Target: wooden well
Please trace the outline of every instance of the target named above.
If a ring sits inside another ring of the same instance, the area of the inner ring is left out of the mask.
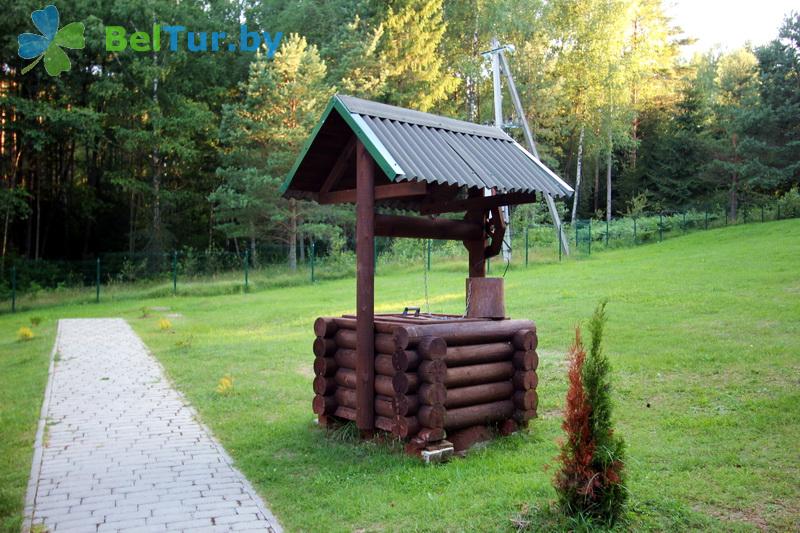
[[[357,279],[355,315],[318,318],[314,325],[314,396],[312,407],[323,426],[339,420],[354,420],[363,437],[370,437],[377,428],[422,446],[444,439],[447,433],[477,426],[498,425],[503,432],[511,432],[537,414],[537,340],[535,324],[529,320],[511,320],[506,316],[503,278],[486,278],[486,260],[499,254],[507,228],[501,207],[534,202],[538,192],[554,196],[570,195],[573,190],[502,130],[349,97],[334,96],[280,191],[287,197],[316,200],[320,204],[355,203]],[[465,315],[374,314],[374,238],[378,236],[457,240],[463,242],[468,254]],[[461,219],[435,217],[444,213],[464,213]],[[422,216],[396,215],[398,209],[416,212]],[[393,215],[379,212],[382,207],[391,208]]]

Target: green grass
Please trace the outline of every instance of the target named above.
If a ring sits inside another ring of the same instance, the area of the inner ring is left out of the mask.
[[[390,444],[352,443],[344,434],[332,439],[314,425],[311,407],[313,318],[354,311],[355,297],[353,279],[225,296],[166,297],[61,307],[35,312],[45,318],[36,340],[23,345],[14,341],[17,328],[27,322],[27,313],[0,316],[0,362],[5,376],[0,417],[4,427],[0,479],[3,483],[1,515],[8,524],[17,524],[55,319],[70,316],[122,316],[129,321],[161,361],[178,388],[185,393],[288,530],[325,531],[488,531],[513,529],[512,519],[533,528],[581,528],[580,524],[563,522],[549,507],[555,496],[550,484],[560,431],[560,411],[566,387],[564,357],[576,324],[588,317],[599,299],[608,298],[607,348],[614,370],[617,427],[628,443],[630,503],[624,527],[637,530],[754,529],[796,530],[800,522],[800,381],[800,221],[791,220],[699,232],[658,244],[605,252],[583,260],[510,269],[506,277],[506,301],[511,317],[536,319],[540,338],[540,416],[525,433],[498,440],[464,458],[438,467],[425,467]],[[376,281],[378,311],[394,311],[423,302],[423,274],[417,267],[383,267]],[[460,262],[436,266],[428,279],[431,312],[462,312],[465,265]],[[234,393],[224,397],[214,391],[224,374],[234,377]],[[158,320],[166,313],[180,313],[168,331],[159,331]],[[141,319],[141,306],[169,306]]]
[[[0,427],[2,431],[0,438],[0,531],[19,531],[21,526],[21,510],[30,471],[34,440],[47,378],[49,362],[56,322],[52,320],[45,320],[37,326],[31,326],[30,316],[18,316],[10,320],[3,316],[0,328],[2,335],[0,339]],[[29,326],[35,334],[31,340],[22,342],[17,339],[17,331],[22,326]]]

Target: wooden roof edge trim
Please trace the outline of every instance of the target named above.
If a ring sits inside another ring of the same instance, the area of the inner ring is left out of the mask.
[[[390,181],[394,181],[397,177],[405,173],[371,129],[359,115],[350,112],[338,96],[334,96],[328,104],[319,121],[306,141],[301,151],[279,190],[280,195],[285,195],[301,164],[311,148],[322,127],[328,119],[331,113],[335,110],[345,121],[359,140],[363,143],[368,152]]]

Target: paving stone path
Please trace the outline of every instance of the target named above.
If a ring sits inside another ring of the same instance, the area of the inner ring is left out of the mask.
[[[170,386],[160,367],[124,319],[68,319],[59,322],[54,358],[40,423],[26,505],[26,529],[57,532],[156,531],[281,531],[280,525],[242,474],[232,466],[231,459],[199,421],[185,399]]]

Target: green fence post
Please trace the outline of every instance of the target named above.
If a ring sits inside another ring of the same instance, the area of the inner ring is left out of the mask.
[[[99,256],[96,261],[96,303],[99,303],[100,299],[100,286],[101,266],[101,262]]]
[[[776,220],[780,220],[780,204],[777,204],[777,216]]]
[[[177,287],[177,257],[178,253],[177,250],[173,252],[173,295],[176,295]]]
[[[591,255],[592,236],[591,221],[591,217],[589,220],[589,225],[588,232],[589,230],[588,236],[589,234],[588,247],[588,254]]]
[[[637,220],[634,216],[633,220],[634,224],[633,240],[634,246],[637,242]]]
[[[311,243],[310,258],[311,281],[312,285],[315,281],[315,242],[313,239]]]
[[[527,226],[525,229],[525,265],[526,269],[528,267],[529,259],[529,229]]]
[[[250,254],[249,248],[245,250],[244,261],[244,284],[245,292],[248,292],[249,288],[249,252]]]
[[[705,228],[707,231],[708,227],[708,212],[709,211],[705,210]]]
[[[557,226],[558,233],[557,234],[557,239],[559,262],[561,262],[562,258],[562,243],[560,238],[561,236],[561,226]]]
[[[761,222],[763,223],[765,220],[765,212],[763,204],[761,207]]]
[[[431,272],[431,256],[432,240],[428,238],[427,243],[427,270]]]
[[[16,312],[16,289],[17,283],[16,266],[12,266],[11,271],[11,312],[14,313]]]
[[[609,230],[610,232],[609,225],[609,219],[607,216],[606,221],[606,227],[605,244],[607,248],[609,244]]]
[[[578,242],[578,219],[576,219],[575,224],[575,253],[577,254],[579,246]]]
[[[684,210],[682,220],[683,218],[682,227],[683,231],[685,234],[687,230],[686,217],[686,213]]]
[[[748,212],[746,207],[744,207],[743,210],[743,223],[745,223],[746,224],[748,220],[747,221],[747,216]]]
[[[663,213],[659,212],[659,242],[663,242]]]
[[[726,208],[725,213],[725,224],[727,227],[728,223],[728,212]]]

